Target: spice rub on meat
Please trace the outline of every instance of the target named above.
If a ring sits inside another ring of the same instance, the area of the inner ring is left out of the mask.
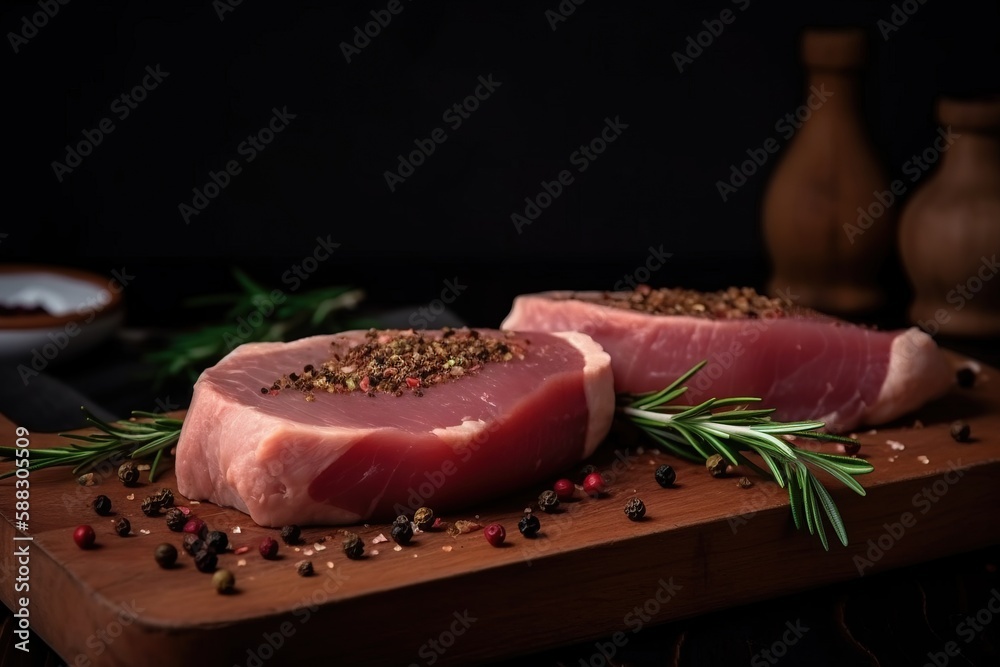
[[[590,335],[611,355],[616,392],[641,393],[661,389],[701,360],[709,361],[706,366],[692,381],[683,399],[696,404],[713,397],[750,396],[762,398],[762,404],[776,408],[775,420],[819,419],[831,430],[845,432],[864,424],[874,425],[893,420],[946,392],[955,379],[950,365],[931,337],[917,328],[895,331],[879,331],[857,326],[740,287],[709,293],[688,290],[639,288],[631,292],[550,292],[517,297],[501,328],[525,331],[578,331]]]
[[[241,509],[260,525],[309,524],[343,524],[391,518],[430,503],[444,511],[461,508],[530,485],[590,455],[609,430],[615,403],[609,356],[591,338],[579,333],[521,333],[450,329],[427,331],[359,331],[308,338],[289,343],[243,344],[200,377],[176,449],[178,489],[183,495]]]

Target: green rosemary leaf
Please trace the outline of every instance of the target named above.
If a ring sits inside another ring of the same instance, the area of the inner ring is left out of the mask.
[[[810,480],[835,533],[843,546],[847,546],[848,540],[846,530],[837,508],[830,494],[820,481],[815,478],[811,478]]]

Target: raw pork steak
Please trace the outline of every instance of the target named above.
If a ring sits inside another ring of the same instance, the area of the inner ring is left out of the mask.
[[[690,382],[686,400],[698,403],[713,397],[750,396],[761,397],[763,406],[776,408],[776,420],[820,419],[832,431],[847,432],[863,424],[876,425],[899,417],[947,391],[955,377],[942,352],[928,335],[918,329],[884,332],[863,328],[758,295],[748,288],[711,293],[667,289],[655,290],[641,287],[634,292],[551,292],[517,297],[502,327],[522,331],[579,331],[590,335],[611,355],[616,391],[638,393],[661,389],[702,359],[710,362]]]
[[[609,357],[591,338],[579,333],[540,333],[527,336],[488,330],[350,332],[308,338],[289,343],[258,343],[241,345],[198,379],[177,447],[176,464],[179,491],[186,496],[240,509],[261,525],[354,523],[370,519],[387,520],[426,504],[437,510],[453,510],[530,485],[589,456],[609,431],[615,403]],[[451,358],[458,363],[445,365],[449,379],[431,385],[433,368],[443,340],[497,343],[513,352],[511,360],[483,361]],[[390,359],[386,342],[415,344],[424,367],[407,382],[383,369],[394,364],[405,369],[405,359]],[[359,372],[355,365],[340,367],[362,345],[383,354],[382,380],[367,375],[356,383],[348,371]],[[330,368],[344,369],[341,385],[332,394],[320,387],[305,391],[291,387],[273,390],[277,379],[282,387],[316,375],[327,360]]]

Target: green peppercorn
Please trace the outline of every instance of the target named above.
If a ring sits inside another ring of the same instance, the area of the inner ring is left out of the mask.
[[[110,514],[112,506],[111,501],[106,495],[99,495],[93,500],[92,505],[96,513],[103,516]]]
[[[518,527],[519,531],[523,536],[531,538],[536,537],[541,526],[538,518],[528,508],[518,523]]]
[[[206,534],[205,541],[208,547],[217,553],[225,551],[228,546],[228,538],[227,534],[221,531],[211,531]]]
[[[547,513],[552,513],[558,508],[559,504],[558,496],[553,490],[549,489],[542,492],[538,498],[538,505],[540,509]]]
[[[177,532],[181,532],[188,519],[186,515],[178,508],[175,507],[168,510],[166,514],[166,524],[171,531]]]
[[[645,516],[646,510],[645,506],[642,500],[637,497],[632,497],[626,504],[624,512],[631,521],[639,521]]]
[[[194,560],[196,568],[201,572],[206,573],[210,573],[216,570],[218,559],[216,553],[210,549],[204,548],[194,554]]]
[[[136,485],[139,479],[139,471],[133,462],[129,461],[121,464],[118,470],[118,476],[123,485],[130,487]]]
[[[299,526],[293,524],[284,526],[281,530],[280,536],[285,544],[290,545],[298,543],[301,538],[301,530]]]
[[[417,509],[414,515],[413,520],[421,531],[427,531],[433,526],[435,518],[432,510],[427,507],[422,507]]]
[[[219,569],[213,574],[212,583],[218,593],[223,594],[231,593],[234,589],[235,585],[235,576],[229,569]]]
[[[706,467],[712,476],[718,478],[724,476],[726,473],[727,463],[723,457],[717,453],[707,458],[705,463]]]
[[[391,529],[391,537],[396,543],[402,546],[408,545],[413,536],[413,532],[412,527],[408,519],[402,523],[398,522],[394,523]],[[406,519],[406,517],[401,518]]]
[[[123,517],[116,522],[115,528],[115,532],[121,537],[126,537],[130,534],[131,528],[129,520]]]
[[[142,500],[140,508],[143,513],[147,516],[154,517],[159,515],[161,507],[158,501],[151,496],[147,496]]]
[[[296,568],[298,575],[304,577],[308,577],[314,575],[314,569],[311,561],[307,560],[302,560],[297,563]]]
[[[663,488],[667,488],[673,485],[676,480],[676,473],[672,467],[668,465],[660,465],[655,472],[655,478],[658,484]]]
[[[347,533],[342,544],[345,555],[352,560],[360,559],[364,553],[364,544],[360,537],[355,533]]]
[[[162,543],[155,548],[154,557],[160,567],[166,569],[171,567],[176,563],[178,554],[177,550],[172,544]]]

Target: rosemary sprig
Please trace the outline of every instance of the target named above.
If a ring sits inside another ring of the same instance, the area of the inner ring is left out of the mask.
[[[687,391],[685,383],[707,363],[702,361],[663,390],[639,395],[623,395],[618,409],[665,450],[685,459],[701,463],[716,452],[732,465],[743,465],[773,479],[783,488],[787,487],[794,524],[799,530],[805,525],[810,534],[818,534],[824,549],[829,550],[823,519],[824,514],[843,546],[848,544],[847,533],[838,510],[828,491],[811,470],[821,469],[863,497],[865,490],[853,477],[871,472],[874,468],[868,462],[855,458],[799,449],[782,437],[786,435],[822,441],[854,443],[852,439],[817,431],[825,425],[818,421],[776,422],[769,418],[774,409],[749,409],[744,407],[761,399],[748,397],[710,399],[696,406],[679,405],[672,403]],[[764,462],[766,470],[747,458],[744,452],[753,452]],[[719,410],[730,406],[740,406],[733,409]]]
[[[121,420],[110,423],[95,417],[84,408],[85,419],[102,433],[83,435],[68,433],[59,434],[63,437],[78,441],[66,447],[44,449],[31,448],[29,471],[60,466],[74,466],[73,475],[87,472],[117,454],[134,459],[153,457],[149,477],[150,482],[155,481],[158,469],[164,455],[178,440],[182,424],[182,419],[165,417],[161,414],[138,411],[132,411],[133,418],[150,420],[146,421]],[[16,457],[16,447],[0,447],[0,456],[9,461]],[[0,475],[1,480],[15,474],[16,468]]]
[[[158,368],[157,381],[161,383],[172,377],[183,376],[193,383],[202,370],[213,364],[240,343],[289,340],[317,333],[330,333],[346,329],[364,329],[375,325],[370,321],[358,318],[344,318],[344,311],[353,309],[364,299],[362,290],[341,286],[327,287],[301,292],[268,290],[241,271],[234,269],[234,278],[243,290],[233,294],[208,295],[189,300],[185,304],[190,307],[230,307],[223,317],[226,323],[201,327],[197,330],[171,335],[163,348],[147,355],[146,360]],[[253,313],[259,314],[261,321],[255,326],[251,325]]]

